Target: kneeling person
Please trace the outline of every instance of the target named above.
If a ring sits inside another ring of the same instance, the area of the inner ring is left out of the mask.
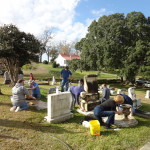
[[[124,98],[120,95],[116,95],[118,96],[114,97],[114,101],[113,99],[108,99],[108,100],[103,102],[102,104],[98,105],[94,108],[94,114],[96,118],[100,123],[102,125],[104,125],[104,123],[102,119],[102,117],[108,117],[107,121],[106,122],[106,127],[107,129],[111,129],[111,125],[115,124],[114,123],[115,114],[122,114],[122,111],[116,111],[116,105],[118,104],[122,104],[124,102]]]
[[[12,89],[12,94],[11,101],[13,106],[10,110],[10,111],[14,111],[16,112],[20,110],[23,110],[28,109],[28,105],[26,101],[26,97],[28,98],[37,99],[34,97],[30,96],[28,91],[26,87],[24,85],[24,80],[20,79],[22,80],[18,80],[16,84]]]

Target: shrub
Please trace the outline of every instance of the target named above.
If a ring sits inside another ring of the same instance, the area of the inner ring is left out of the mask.
[[[44,59],[43,64],[48,64],[48,62],[49,61],[45,60]]]
[[[53,68],[55,68],[59,67],[59,64],[58,64],[54,61],[52,65]]]
[[[33,70],[38,69],[36,67],[31,65],[32,64],[27,64],[23,66],[22,69],[29,70],[27,69]]]

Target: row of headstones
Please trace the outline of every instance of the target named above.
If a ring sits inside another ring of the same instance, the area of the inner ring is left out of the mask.
[[[107,86],[110,90],[111,95],[118,94],[125,94],[123,93],[127,90],[123,89],[118,89],[116,94],[116,91],[112,88],[110,88],[110,85],[107,85]],[[129,97],[133,100],[136,99],[136,95],[134,89],[134,87],[132,87],[128,89],[128,93]],[[150,97],[150,90],[147,90],[146,93],[145,98],[149,99]],[[55,78],[53,75],[52,82],[51,84],[54,85],[56,84]],[[56,92],[57,92],[59,87],[56,87]],[[79,81],[78,86],[80,86],[80,82]],[[100,88],[101,90],[101,87]]]

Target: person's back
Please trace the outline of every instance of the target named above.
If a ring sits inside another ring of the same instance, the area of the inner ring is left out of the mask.
[[[12,92],[14,101],[24,101],[25,99],[25,95],[28,95],[28,91],[27,90],[22,84],[18,83],[16,83],[16,85],[12,88]]]
[[[103,98],[105,98],[107,101],[110,97],[110,90],[108,88],[104,88],[102,92]]]
[[[103,84],[102,87],[103,88],[102,91],[102,101],[108,100],[110,97],[110,91],[107,87],[106,84]]]

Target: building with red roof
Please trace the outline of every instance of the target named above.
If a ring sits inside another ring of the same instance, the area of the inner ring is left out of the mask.
[[[76,59],[80,59],[80,56],[79,55],[71,54],[59,54],[57,58],[55,59],[56,63],[60,65],[61,66],[67,66],[67,61],[70,60]]]

